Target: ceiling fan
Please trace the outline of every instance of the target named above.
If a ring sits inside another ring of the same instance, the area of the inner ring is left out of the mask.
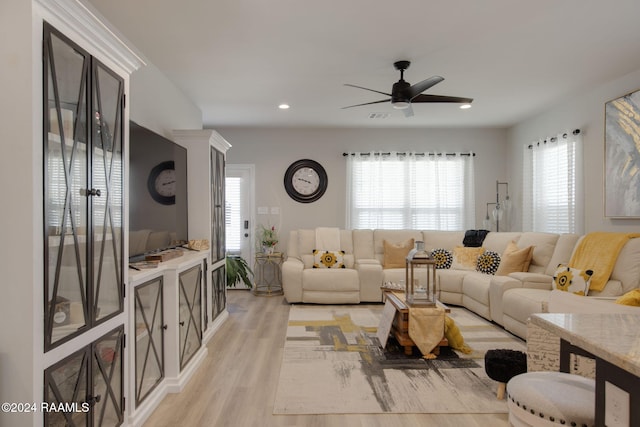
[[[414,116],[412,106],[413,103],[457,103],[470,104],[474,99],[469,98],[446,96],[425,94],[421,93],[444,80],[444,78],[439,76],[433,76],[418,83],[411,85],[403,79],[404,72],[410,65],[410,61],[403,60],[394,63],[394,67],[399,70],[401,75],[399,81],[393,84],[391,94],[351,84],[344,84],[347,86],[358,88],[378,93],[389,96],[391,98],[372,102],[343,107],[343,109],[348,108],[387,102],[391,101],[392,106],[397,109],[401,109],[406,117]]]

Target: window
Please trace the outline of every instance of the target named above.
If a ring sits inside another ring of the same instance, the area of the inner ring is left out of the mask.
[[[225,199],[226,244],[227,252],[231,254],[239,254],[241,251],[241,236],[243,232],[242,228],[241,207],[241,177],[225,177]]]
[[[360,229],[420,229],[461,230],[472,228],[475,220],[475,210],[473,186],[473,154],[413,153],[356,153],[348,156],[347,167],[348,188],[347,193],[347,228]]]
[[[582,218],[581,195],[582,175],[581,171],[582,153],[581,137],[578,130],[576,134],[561,134],[556,137],[534,143],[524,148],[523,181],[523,230],[530,231],[561,233],[582,233],[583,229]]]

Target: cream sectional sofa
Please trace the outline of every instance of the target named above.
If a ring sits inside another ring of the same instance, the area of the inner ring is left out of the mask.
[[[387,281],[397,282],[405,278],[405,268],[384,268],[384,242],[399,243],[411,239],[424,241],[426,250],[431,251],[438,248],[452,250],[457,246],[462,246],[465,231],[375,230],[340,230],[340,248],[332,248],[344,251],[344,268],[336,269],[314,268],[315,230],[295,230],[290,233],[286,259],[282,267],[282,278],[285,297],[289,303],[305,303],[336,304],[368,302],[380,302],[382,298],[381,285]],[[580,236],[572,234],[561,234],[530,232],[489,232],[483,243],[484,248],[501,254],[512,240],[521,248],[534,245],[533,255],[528,271],[501,276],[488,275],[474,270],[448,269],[437,270],[436,293],[443,303],[462,306],[502,326],[522,338],[526,338],[526,321],[533,312],[547,312],[553,277],[558,264],[568,263]],[[602,294],[616,296],[640,285],[640,239],[631,239],[621,252],[610,280]]]

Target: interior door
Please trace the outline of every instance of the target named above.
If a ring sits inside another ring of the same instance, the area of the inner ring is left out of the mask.
[[[254,196],[254,165],[238,165],[226,164],[225,192],[226,246],[228,255],[238,255],[245,259],[253,269],[254,241],[255,219],[253,214]],[[235,288],[246,288],[245,284],[237,284]]]

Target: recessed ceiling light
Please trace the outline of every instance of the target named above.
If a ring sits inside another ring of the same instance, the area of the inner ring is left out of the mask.
[[[280,109],[281,109],[285,110],[290,108],[290,105],[285,103],[278,105],[279,110]]]
[[[471,108],[471,104],[463,104],[458,108],[463,109],[467,109]]]

